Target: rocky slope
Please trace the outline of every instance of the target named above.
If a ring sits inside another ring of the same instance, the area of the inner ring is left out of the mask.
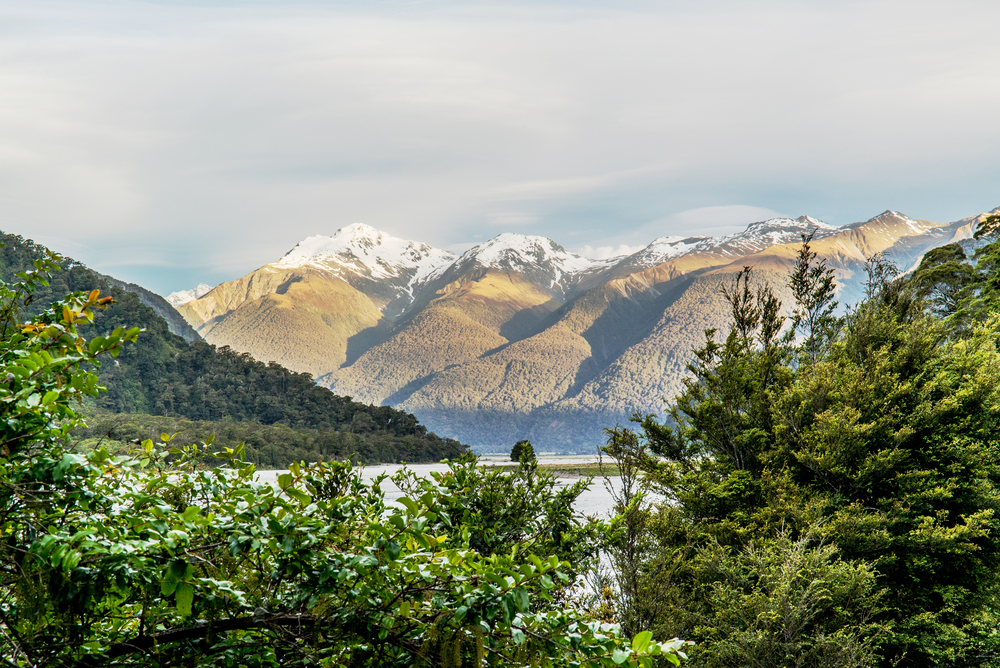
[[[724,237],[660,238],[633,255],[598,262],[574,255],[547,238],[506,233],[458,256],[359,225],[344,228],[331,237],[309,237],[276,262],[179,305],[185,317],[205,339],[313,374],[321,384],[365,402],[392,404],[415,414],[433,430],[486,449],[502,450],[520,438],[532,438],[540,450],[589,451],[602,440],[602,428],[625,421],[633,411],[656,412],[680,388],[690,351],[702,343],[705,329],[726,327],[727,309],[718,289],[747,264],[789,298],[783,284],[804,233],[814,233],[813,248],[835,271],[842,303],[855,303],[863,291],[864,263],[872,254],[883,253],[904,270],[914,266],[927,249],[973,236],[978,217],[947,223],[925,222],[888,210],[867,221],[837,228],[810,217],[772,219],[752,224],[744,232]]]

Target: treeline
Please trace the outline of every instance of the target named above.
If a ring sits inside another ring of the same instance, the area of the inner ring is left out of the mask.
[[[366,463],[438,461],[456,456],[454,442],[446,439],[430,439],[425,436],[396,435],[383,431],[360,433],[328,429],[292,428],[280,423],[268,425],[250,421],[238,422],[231,420],[211,421],[137,414],[117,414],[101,412],[87,416],[87,424],[71,431],[71,440],[79,449],[87,451],[102,446],[113,452],[126,453],[136,448],[136,442],[149,439],[158,444],[161,434],[171,435],[171,445],[201,443],[214,436],[211,449],[234,448],[240,443],[245,443],[244,459],[262,469],[285,468],[293,461],[338,461],[350,458],[356,463]]]
[[[275,363],[266,364],[225,347],[218,348],[200,340],[189,343],[169,330],[168,323],[131,292],[110,284],[98,274],[69,258],[60,258],[61,270],[52,272],[47,286],[38,284],[31,302],[26,306],[25,318],[39,312],[67,294],[97,289],[116,298],[113,307],[95,313],[94,324],[84,329],[86,337],[105,336],[118,327],[143,327],[137,343],[125,347],[116,358],[105,361],[98,375],[109,391],[87,405],[84,412],[124,414],[132,417],[114,419],[119,434],[129,430],[128,420],[136,421],[133,431],[144,431],[151,422],[137,418],[141,414],[222,424],[226,422],[284,426],[289,440],[284,454],[276,431],[246,429],[257,434],[261,466],[283,467],[292,461],[329,456],[344,457],[356,452],[365,462],[433,461],[466,453],[467,447],[457,441],[432,434],[412,415],[389,407],[362,404],[318,386],[309,375],[292,372]],[[16,235],[3,234],[0,238],[4,246],[0,255],[0,280],[10,282],[49,252],[43,247]],[[102,417],[95,425],[109,423]],[[85,438],[98,437],[95,431]]]
[[[1000,666],[1000,409],[1000,241],[992,241],[970,257],[957,243],[928,254],[913,274],[898,278],[899,269],[878,256],[868,260],[867,299],[836,317],[833,275],[804,243],[788,285],[796,300],[791,323],[784,320],[777,295],[748,268],[723,290],[731,311],[732,329],[725,338],[710,330],[691,364],[684,391],[673,401],[667,422],[637,415],[638,427],[614,429],[605,451],[622,463],[621,526],[611,553],[614,568],[608,581],[615,617],[630,631],[647,627],[660,637],[678,636],[696,641],[689,664],[694,667],[902,668]],[[980,234],[995,240],[1000,217],[994,216],[981,226]],[[652,505],[642,493],[659,495],[665,502]]]

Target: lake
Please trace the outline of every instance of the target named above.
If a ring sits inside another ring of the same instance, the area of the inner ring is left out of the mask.
[[[609,517],[613,502],[611,494],[606,487],[603,480],[595,478],[588,489],[579,496],[574,506],[576,510],[584,514],[604,518]],[[596,462],[598,458],[591,456],[567,456],[545,457],[540,456],[538,460],[540,464],[591,464]],[[362,475],[365,480],[370,482],[383,473],[390,475],[404,467],[396,463],[386,465],[367,466],[362,469]],[[428,477],[433,471],[442,472],[447,470],[447,466],[439,463],[433,464],[408,464],[404,466],[421,476]],[[396,501],[403,493],[389,480],[385,480],[381,486],[387,501]],[[509,458],[497,457],[481,457],[479,461],[484,465],[490,466],[511,464]],[[277,476],[285,471],[258,471],[258,480],[270,482],[276,481]],[[558,481],[561,486],[572,484],[580,478],[559,476]],[[616,476],[608,479],[616,488],[620,481]]]

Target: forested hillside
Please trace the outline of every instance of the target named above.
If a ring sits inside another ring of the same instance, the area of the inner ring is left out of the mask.
[[[834,272],[814,249],[801,245],[787,281],[791,303],[748,267],[724,284],[730,327],[725,338],[706,336],[688,367],[689,376],[663,421],[646,415],[635,431],[617,428],[606,451],[622,464],[624,491],[615,501],[626,527],[612,551],[614,608],[625,629],[649,628],[661,636],[677,635],[696,641],[689,665],[693,668],[797,666],[801,668],[993,668],[1000,664],[1000,523],[1000,287],[1000,216],[985,217],[972,240],[944,245],[928,253],[912,273],[900,276],[899,267],[880,255],[865,264],[864,299],[840,317],[835,307]]]
[[[69,293],[97,289],[116,298],[116,304],[97,314],[87,336],[104,336],[119,326],[144,328],[136,344],[125,347],[118,356],[101,367],[100,380],[109,388],[87,410],[119,414],[146,414],[167,419],[160,428],[148,419],[140,420],[147,430],[170,431],[169,420],[179,418],[202,421],[200,432],[207,431],[205,421],[282,425],[297,432],[284,455],[275,431],[257,430],[262,446],[268,446],[262,465],[281,466],[310,454],[339,458],[357,452],[367,461],[433,461],[461,454],[467,449],[455,440],[440,438],[419,424],[414,416],[389,407],[365,405],[316,385],[309,374],[291,372],[275,363],[266,364],[225,347],[218,348],[198,339],[191,344],[169,331],[168,323],[140,300],[139,295],[111,284],[97,273],[68,258],[60,259],[61,271],[53,272],[48,286],[39,285],[26,315],[34,314]],[[46,248],[17,236],[4,234],[0,266],[0,280],[8,281],[46,255]],[[116,419],[118,434],[129,432],[129,420]],[[111,440],[122,440],[112,433]]]
[[[914,219],[891,210],[867,220],[839,228],[810,217],[772,219],[751,224],[742,232],[722,237],[661,237],[632,255],[599,261],[572,254],[548,238],[503,233],[454,259],[423,244],[392,237],[367,226],[352,225],[329,237],[310,237],[284,256],[236,280],[223,283],[180,305],[180,312],[205,340],[312,374],[321,385],[364,402],[390,405],[414,414],[429,428],[489,452],[507,451],[513,442],[528,438],[543,452],[591,452],[604,441],[606,425],[626,422],[633,412],[657,412],[684,388],[685,366],[707,327],[725,331],[727,308],[717,289],[748,264],[781,293],[803,234],[813,233],[814,249],[834,272],[842,308],[863,299],[864,263],[880,252],[905,271],[916,266],[925,251],[970,238],[981,216],[945,223]]]

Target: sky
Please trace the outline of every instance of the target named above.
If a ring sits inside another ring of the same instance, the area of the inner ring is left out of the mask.
[[[661,235],[723,235],[768,217],[810,215],[838,226],[868,219],[890,208],[924,220],[952,221],[1000,206],[1000,3],[991,1],[679,2],[533,0],[529,2],[349,1],[330,2],[252,1],[179,2],[0,0],[0,229],[34,239],[95,269],[163,293],[234,279],[279,258],[301,240],[361,221],[397,236],[459,251],[506,231],[546,236],[574,252],[597,258],[637,250]]]

